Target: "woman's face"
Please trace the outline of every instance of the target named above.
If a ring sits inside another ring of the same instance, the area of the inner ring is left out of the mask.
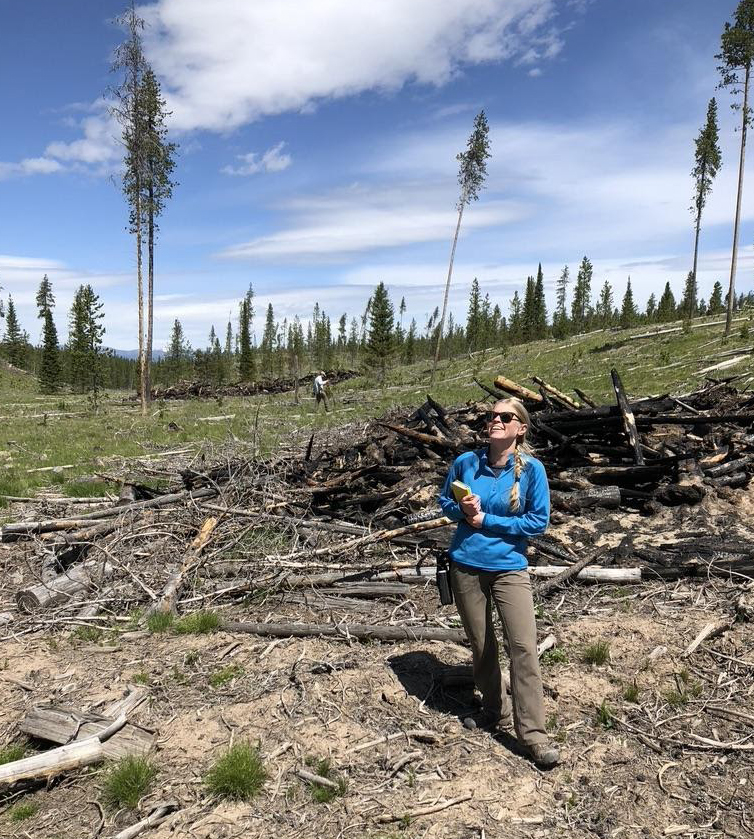
[[[488,436],[490,440],[507,447],[515,443],[518,438],[523,436],[527,429],[527,425],[521,422],[510,403],[506,401],[499,401],[493,406],[492,411],[488,412],[487,429]]]

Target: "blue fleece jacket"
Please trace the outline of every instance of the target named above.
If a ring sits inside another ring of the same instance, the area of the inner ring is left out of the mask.
[[[449,549],[451,558],[461,564],[485,570],[502,571],[524,570],[527,566],[526,552],[527,537],[543,533],[548,525],[550,506],[549,489],[545,470],[541,462],[532,456],[523,455],[524,467],[520,477],[520,508],[515,514],[509,511],[509,496],[514,483],[514,459],[513,454],[497,478],[488,463],[488,449],[463,453],[453,462],[440,496],[440,504],[445,515],[459,523]],[[456,479],[467,484],[480,499],[484,517],[481,528],[474,528],[467,524],[459,505],[453,498],[450,486]]]

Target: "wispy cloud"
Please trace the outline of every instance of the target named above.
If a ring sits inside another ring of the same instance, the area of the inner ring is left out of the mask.
[[[0,162],[0,180],[16,177],[21,177],[31,175],[50,174],[62,171],[63,167],[60,162],[49,157],[37,157],[35,158],[27,158],[17,162]]]
[[[221,173],[233,176],[247,176],[259,173],[272,173],[282,171],[288,168],[292,162],[292,157],[288,154],[283,152],[286,143],[282,141],[260,155],[254,151],[236,156],[241,164],[234,166],[228,165],[221,169]]]

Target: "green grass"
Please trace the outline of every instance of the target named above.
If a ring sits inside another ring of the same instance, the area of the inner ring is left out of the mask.
[[[217,671],[210,676],[208,681],[210,686],[216,688],[223,686],[231,681],[244,675],[244,668],[240,665],[234,664]]]
[[[702,693],[702,685],[698,682],[692,680],[688,671],[684,668],[678,673],[674,675],[675,687],[667,689],[662,693],[662,698],[672,707],[681,707],[686,705],[690,701],[699,697]]]
[[[147,685],[150,683],[150,677],[148,673],[142,671],[134,674],[131,681],[136,684]]]
[[[0,765],[10,763],[23,758],[27,755],[27,745],[24,743],[11,743],[0,750]]]
[[[547,665],[568,663],[568,656],[565,650],[561,647],[557,646],[544,652],[541,657],[542,662]]]
[[[328,803],[337,797],[342,796],[347,792],[347,784],[345,778],[333,772],[331,765],[330,760],[325,758],[314,758],[310,757],[305,760],[307,765],[311,767],[313,772],[321,777],[332,781],[337,784],[337,788],[317,783],[310,783],[309,785],[312,798],[316,803]]]
[[[634,682],[623,687],[622,696],[625,701],[632,703],[638,703],[640,692],[637,684]]]
[[[106,805],[112,809],[117,809],[121,807],[135,808],[140,800],[148,791],[157,773],[155,766],[146,758],[138,756],[126,756],[107,769],[105,774],[102,793],[102,798]]]
[[[147,628],[152,633],[161,633],[166,632],[173,627],[175,620],[174,615],[170,612],[155,612],[150,614],[147,620]]]
[[[582,656],[582,661],[587,664],[600,665],[607,663],[610,659],[610,647],[609,643],[603,640],[599,640],[588,645],[583,649]]]
[[[67,481],[62,487],[62,494],[71,497],[87,498],[92,497],[101,497],[109,494],[113,494],[114,485],[104,481],[74,481]]]
[[[605,699],[598,708],[595,717],[596,724],[607,730],[614,728],[615,724],[615,717],[614,712]]]
[[[39,805],[31,802],[24,802],[16,805],[8,811],[8,815],[11,822],[18,823],[27,820],[36,814],[39,810]]]
[[[96,627],[83,625],[77,627],[72,631],[71,636],[75,640],[93,643],[99,642],[103,635],[103,631]]]
[[[176,633],[181,634],[205,634],[213,632],[220,628],[222,624],[222,618],[217,612],[209,611],[200,611],[185,616],[178,620],[174,628]]]
[[[204,777],[204,783],[207,790],[213,796],[235,800],[247,801],[254,797],[261,789],[267,777],[267,773],[258,750],[248,743],[238,742],[222,754]]]

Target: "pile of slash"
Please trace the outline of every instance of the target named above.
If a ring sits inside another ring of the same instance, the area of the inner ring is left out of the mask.
[[[314,374],[308,374],[297,378],[283,378],[265,379],[249,382],[238,382],[219,385],[204,381],[192,380],[183,380],[164,388],[153,389],[152,398],[156,400],[199,398],[225,398],[294,392],[298,386],[311,392]],[[324,371],[328,382],[333,385],[357,376],[355,371]]]
[[[165,469],[158,492],[136,467],[123,474],[115,496],[87,512],[49,497],[0,530],[0,630],[11,662],[0,685],[5,710],[0,747],[23,732],[41,752],[0,768],[7,804],[42,780],[128,753],[163,755],[165,784],[133,811],[109,816],[108,827],[130,836],[156,827],[158,836],[266,835],[303,836],[316,817],[320,836],[381,835],[390,823],[431,836],[635,836],[745,836],[752,828],[754,733],[754,502],[749,486],[754,469],[754,398],[737,391],[734,380],[712,381],[685,395],[628,399],[614,370],[615,405],[596,405],[580,390],[575,398],[536,378],[537,391],[499,376],[479,402],[446,408],[429,396],[421,407],[329,432],[266,460],[253,459],[237,440]],[[465,637],[453,608],[440,608],[432,578],[453,530],[437,506],[437,494],[455,455],[484,445],[484,413],[494,399],[519,396],[530,410],[532,442],[550,477],[553,506],[551,529],[529,545],[538,612],[549,729],[564,751],[564,769],[543,775],[520,756],[511,736],[465,732],[458,721],[475,702]],[[259,743],[270,774],[265,805],[233,806],[208,799],[195,780],[208,756],[238,736]],[[66,806],[69,835],[92,830],[98,812]],[[50,824],[29,835],[50,836],[61,826],[62,786],[49,792]],[[324,810],[304,793],[308,785],[328,785],[341,795]],[[312,755],[325,759],[333,774],[312,781]],[[96,795],[97,776],[83,780],[82,802]],[[71,638],[70,648],[41,642],[53,637]],[[607,657],[586,653],[599,641]]]

